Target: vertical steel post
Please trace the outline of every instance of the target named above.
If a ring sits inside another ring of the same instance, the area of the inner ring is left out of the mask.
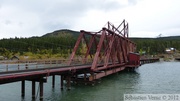
[[[129,36],[129,27],[127,22],[127,39]]]
[[[124,35],[124,39],[126,36],[126,29],[125,20],[123,20],[123,25]]]

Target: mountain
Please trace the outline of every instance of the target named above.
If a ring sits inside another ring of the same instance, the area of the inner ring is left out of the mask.
[[[150,38],[146,38],[134,37],[130,37],[130,41],[131,39],[132,41],[135,40],[162,40],[163,41],[164,40],[169,41],[167,40],[171,41],[169,40],[174,41],[172,40],[176,41],[174,40],[179,41],[180,40],[180,36],[166,36],[168,37],[164,37]]]
[[[60,29],[62,30],[57,30],[53,32],[48,33],[42,36],[43,37],[52,37],[65,36],[69,36],[78,37],[80,33],[79,31],[75,31],[67,29]],[[153,39],[168,40],[180,40],[180,36],[166,36],[168,37],[164,37],[150,38],[142,38],[134,37],[130,37],[130,39],[135,40],[142,40],[140,39],[146,40]]]
[[[49,33],[46,34],[41,37],[57,37],[60,36],[58,37],[69,36],[78,37],[80,33],[80,32],[67,29],[60,29],[62,30],[57,30],[53,32]]]
[[[156,39],[168,40],[180,40],[180,36],[169,36],[167,37],[160,37]]]

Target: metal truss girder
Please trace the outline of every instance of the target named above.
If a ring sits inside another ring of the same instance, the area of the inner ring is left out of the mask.
[[[128,37],[129,30],[128,29],[128,24],[124,19],[123,22],[117,27],[116,27],[112,24],[109,22],[107,23],[108,25],[107,29],[105,26],[102,30],[101,30],[98,32],[91,32],[81,31],[81,33],[76,43],[75,47],[71,56],[69,64],[71,64],[72,59],[73,60],[75,53],[77,50],[78,45],[80,45],[81,40],[84,40],[85,42],[86,47],[86,51],[82,59],[83,63],[87,63],[88,56],[89,54],[92,60],[91,70],[94,71],[100,70],[105,68],[109,68],[109,64],[114,64],[112,65],[121,64],[128,64],[128,54],[131,52],[135,52],[136,46],[136,44],[129,40]],[[99,67],[98,65],[100,64],[104,66]],[[86,37],[86,35],[90,36],[91,37]]]
[[[98,60],[99,55],[102,47],[103,41],[105,37],[106,33],[105,29],[103,29],[102,32],[102,34],[100,38],[99,43],[97,47],[97,48],[94,59],[92,65],[91,70],[94,70],[96,68]]]

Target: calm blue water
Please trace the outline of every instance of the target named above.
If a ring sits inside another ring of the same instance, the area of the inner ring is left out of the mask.
[[[123,101],[123,95],[126,94],[180,94],[180,62],[158,62],[156,63],[146,64],[139,67],[136,71],[137,72],[120,72],[116,74],[103,78],[102,77],[101,83],[94,86],[77,85],[73,85],[71,90],[69,91],[65,90],[60,90],[60,79],[57,75],[56,78],[56,82],[55,89],[52,88],[51,81],[51,77],[48,78],[48,83],[45,83],[44,88],[44,101]],[[20,82],[2,85],[0,85],[0,101],[31,101],[31,82],[26,81],[26,92],[25,97],[23,100],[21,97],[21,84]],[[38,82],[36,88],[38,89]],[[39,101],[39,97],[38,96],[37,101]]]

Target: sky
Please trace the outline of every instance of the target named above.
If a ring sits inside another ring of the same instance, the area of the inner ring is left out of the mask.
[[[112,23],[117,27],[124,19],[128,22],[129,26],[129,37],[150,37],[154,38],[159,36],[161,33],[161,36],[175,36],[180,35],[180,0],[0,0],[0,39],[5,38],[24,37],[41,36],[47,33],[62,29],[69,29],[77,31],[83,30],[90,31],[100,31],[109,20]]]

